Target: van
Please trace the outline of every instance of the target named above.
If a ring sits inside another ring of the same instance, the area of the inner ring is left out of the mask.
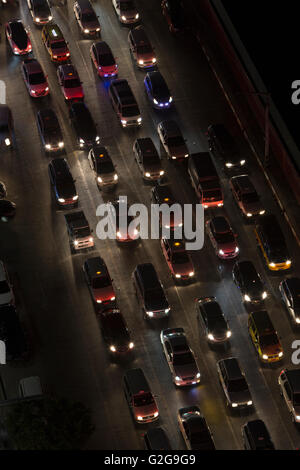
[[[128,370],[123,377],[123,384],[125,396],[129,407],[135,421],[140,424],[156,421],[159,417],[159,411],[153,395],[150,388],[147,380],[141,368]]]
[[[144,435],[144,439],[145,449],[148,450],[172,450],[169,440],[163,428],[159,427],[158,427],[148,430]]]
[[[143,26],[138,26],[130,31],[128,35],[128,40],[131,54],[136,63],[137,67],[144,69],[149,68],[155,66],[157,61],[155,55],[153,48],[148,38]]]
[[[190,155],[188,162],[188,171],[192,184],[201,204],[203,205],[204,209],[215,207],[223,207],[223,194],[218,174],[214,164],[210,155],[207,151],[201,153],[197,153]]]
[[[272,323],[267,311],[263,310],[261,311],[256,311],[249,314],[248,319],[248,330],[254,346],[262,362],[269,363],[277,362],[282,359],[283,355],[283,350],[275,329]]]
[[[41,385],[40,378],[37,376],[30,376],[32,377],[27,377],[20,380],[19,383],[19,396],[22,398],[43,395],[42,387]]]
[[[170,307],[165,295],[162,285],[159,280],[153,264],[149,263],[137,265],[132,276],[137,297],[142,307],[144,319],[157,318],[163,318],[168,316],[170,311]]]
[[[52,61],[55,62],[64,62],[68,60],[70,56],[70,53],[67,44],[61,31],[58,25],[52,23],[48,23],[43,27],[42,34],[42,40],[49,54]]]

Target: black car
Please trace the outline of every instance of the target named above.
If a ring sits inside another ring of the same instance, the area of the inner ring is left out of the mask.
[[[172,120],[164,120],[158,124],[157,129],[160,139],[162,145],[167,153],[168,159],[177,160],[183,160],[189,157],[189,152],[187,147],[186,142],[176,121]]]
[[[48,1],[49,0],[27,0],[28,7],[34,22],[37,25],[43,25],[49,23],[53,19]]]
[[[69,112],[69,116],[74,129],[76,134],[78,144],[80,148],[91,146],[100,142],[100,138],[97,133],[97,129],[91,114],[87,106],[82,102],[76,102],[71,105]]]
[[[163,428],[159,427],[154,427],[156,428],[149,429],[144,435],[144,441],[146,450],[172,450],[168,437],[166,433]]]
[[[12,148],[13,144],[14,134],[14,127],[13,118],[11,110],[8,106],[4,104],[0,104],[0,148],[3,147],[8,147]]]
[[[56,114],[54,110],[47,108],[49,109],[43,109],[37,112],[37,125],[38,129],[42,142],[44,148],[46,152],[57,151],[62,150],[64,146],[64,142],[62,133],[60,125]]]
[[[234,139],[225,127],[224,125],[220,124],[210,125],[207,131],[207,137],[209,146],[209,150],[218,158],[222,160],[225,167],[228,170],[235,168],[239,170],[245,165],[246,161],[239,153]]]
[[[247,422],[242,428],[242,433],[244,444],[244,448],[247,450],[275,450],[275,448],[267,428],[265,424],[262,420],[257,419],[252,421]]]
[[[155,269],[152,263],[138,264],[133,273],[132,277],[135,288],[136,294],[141,305],[144,317],[144,319],[167,317],[170,311],[170,307],[162,286]]]
[[[218,303],[214,297],[204,297],[196,300],[196,312],[197,318],[201,324],[205,332],[207,339],[210,343],[223,343],[227,341],[231,336],[231,332],[228,326],[228,324],[220,307]]]
[[[5,199],[1,199],[0,202],[0,217],[12,217],[15,215],[16,209],[16,204],[13,202]]]
[[[167,109],[171,106],[173,99],[171,95],[170,91],[162,75],[159,71],[152,71],[148,72],[144,80],[144,84],[146,93],[153,107],[157,109]]]
[[[300,278],[292,277],[293,278],[288,278],[282,281],[279,286],[279,290],[281,294],[282,301],[283,301],[293,322],[298,326],[300,325]]]
[[[103,336],[106,342],[110,352],[114,355],[116,354],[127,353],[134,348],[134,343],[132,342],[128,328],[124,318],[121,312],[115,308],[111,310],[107,310],[101,311],[98,316]]]
[[[240,290],[244,302],[248,302],[255,303],[261,302],[267,298],[268,294],[266,290],[263,282],[254,265],[251,261],[241,261],[235,263],[232,273],[234,282]]]
[[[190,406],[179,409],[178,414],[178,419],[179,425],[181,432],[186,444],[187,449],[192,450],[215,450],[215,445],[213,439],[212,434],[207,424],[205,419],[200,410],[198,406]]]
[[[15,309],[12,305],[7,305],[0,308],[0,340],[5,341],[6,351],[6,360],[9,361],[19,360],[23,360],[27,359],[29,351],[27,341],[17,313]]]
[[[217,362],[217,368],[219,379],[219,381],[225,396],[227,406],[231,409],[236,409],[253,407],[253,403],[252,398],[246,378],[237,358],[233,357],[223,359]]]
[[[12,52],[16,55],[21,55],[30,53],[32,51],[32,47],[30,39],[28,33],[23,24],[21,20],[16,19],[8,22],[5,26],[6,37],[8,42],[10,45]]]
[[[53,188],[54,195],[56,200],[57,204],[62,207],[74,207],[78,202],[78,197],[73,178],[68,164],[65,158],[57,158],[52,160],[49,164],[48,168],[50,181]]]
[[[185,15],[181,0],[162,0],[161,4],[162,10],[163,15],[165,16],[171,33],[177,33],[184,30],[186,26]]]
[[[81,32],[84,37],[94,36],[100,36],[100,26],[97,15],[96,15],[94,10],[89,0],[78,0],[74,3],[74,7],[73,7],[78,26]]]

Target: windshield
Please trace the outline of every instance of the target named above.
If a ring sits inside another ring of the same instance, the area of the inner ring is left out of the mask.
[[[65,48],[66,44],[64,40],[60,40],[62,41],[57,41],[51,44],[51,48],[54,49]]]
[[[115,63],[115,61],[112,55],[113,54],[107,54],[101,55],[99,61],[102,66],[107,66],[114,65]]]
[[[29,75],[29,83],[33,85],[40,84],[44,83],[45,82],[45,78],[43,73],[41,72],[37,72],[39,73],[36,73]]]
[[[137,47],[137,54],[149,54],[147,53],[151,54],[153,51],[152,47],[150,46],[152,45],[146,44],[145,45],[141,45]]]
[[[250,203],[253,202],[257,202],[259,199],[257,193],[249,193],[242,195],[242,202]]]
[[[125,2],[121,2],[120,5],[120,9],[123,11],[127,11],[134,10],[135,8],[134,3],[131,1],[127,1]]]
[[[109,277],[107,276],[102,276],[104,277],[99,277],[92,280],[92,287],[95,289],[107,287],[111,285],[111,281]]]
[[[79,79],[75,78],[73,79],[69,79],[64,82],[65,89],[66,88],[76,88],[81,86]]]
[[[232,380],[229,382],[228,387],[228,391],[231,392],[239,392],[243,391],[248,390],[247,382],[246,382],[245,378],[239,378],[241,379]]]
[[[236,240],[231,232],[226,232],[228,233],[219,233],[215,234],[215,238],[217,242],[217,243],[221,244],[232,243]]]
[[[87,12],[82,14],[82,21],[87,22],[92,22],[97,20],[96,16],[94,12]]]
[[[174,366],[178,366],[183,365],[190,364],[194,363],[194,358],[191,352],[188,352],[180,354],[175,354],[173,358],[173,364]]]
[[[172,260],[174,264],[185,264],[190,262],[189,258],[186,252],[174,252],[173,255]]]
[[[175,147],[180,146],[184,144],[184,141],[182,137],[180,136],[175,136],[167,139],[167,142],[169,146],[173,146]]]
[[[86,228],[83,228],[75,230],[75,237],[84,238],[90,236],[90,231],[88,227],[84,227]]]
[[[2,281],[0,281],[0,294],[4,294],[10,292],[10,289],[8,284],[6,280]]]
[[[139,116],[140,114],[140,113],[139,109],[137,105],[130,105],[132,106],[127,106],[122,108],[122,115],[125,117]]]
[[[142,393],[144,394],[134,396],[134,406],[138,407],[141,406],[149,405],[155,402],[154,401],[152,394],[149,392],[147,393]]]
[[[276,334],[269,334],[267,335],[263,335],[265,336],[261,337],[261,346],[264,347],[268,346],[277,345],[278,347],[278,338]]]

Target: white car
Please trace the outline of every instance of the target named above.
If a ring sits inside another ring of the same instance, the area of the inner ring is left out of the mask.
[[[133,24],[138,22],[140,18],[140,16],[133,0],[112,0],[112,3],[116,13],[120,22],[124,24]]]
[[[6,268],[3,262],[0,259],[0,306],[6,305],[9,304],[14,305],[15,301],[14,300],[14,296],[13,291]]]

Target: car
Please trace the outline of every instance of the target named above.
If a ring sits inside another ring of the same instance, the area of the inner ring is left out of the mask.
[[[15,300],[13,291],[13,287],[10,280],[7,269],[4,263],[0,259],[0,308],[4,305],[13,305],[15,304]]]
[[[133,151],[135,158],[137,164],[144,180],[147,181],[157,181],[161,179],[165,172],[162,167],[161,159],[153,142],[149,136],[144,138],[137,138],[134,142],[133,147]]]
[[[242,434],[244,445],[245,450],[257,450],[255,451],[263,450],[261,451],[268,450],[275,450],[275,448],[267,428],[265,424],[262,420],[258,419],[256,420],[249,421],[244,425],[242,427]]]
[[[201,375],[194,354],[189,345],[183,328],[169,328],[161,331],[160,338],[162,345],[164,354],[171,372],[173,381],[176,386],[187,386],[199,384]]]
[[[53,18],[48,1],[49,0],[27,0],[27,4],[31,15],[33,19],[34,24],[39,25],[43,25],[49,23]]]
[[[231,191],[235,201],[239,208],[244,218],[250,220],[257,217],[262,216],[266,213],[265,207],[264,207],[256,190],[249,176],[245,174],[232,177],[229,182]]]
[[[5,148],[13,148],[14,138],[14,122],[12,112],[9,106],[5,104],[0,104],[0,148],[4,147]]]
[[[59,63],[68,61],[70,57],[70,53],[67,42],[65,40],[62,32],[58,25],[53,23],[49,23],[43,27],[42,34],[42,40],[51,59],[55,63]]]
[[[185,139],[184,139],[177,123],[173,120],[164,120],[159,123],[157,127],[157,131],[160,139],[160,141],[166,152],[168,159],[179,161],[182,161],[189,157],[189,152],[186,143]]]
[[[76,20],[81,33],[85,37],[94,36],[100,37],[100,33],[101,29],[99,21],[97,16],[89,0],[77,0],[74,4],[73,8]]]
[[[30,58],[32,59],[25,59],[21,66],[21,70],[23,77],[24,81],[30,96],[34,98],[44,97],[49,94],[49,86],[47,81],[47,77],[46,77],[40,64],[36,59]]]
[[[72,176],[69,166],[65,158],[58,158],[51,160],[48,166],[48,170],[50,182],[51,183],[55,199],[58,206],[66,208],[72,208],[78,204],[78,196],[75,185],[75,181]]]
[[[185,15],[181,0],[162,0],[161,3],[162,12],[166,19],[169,29],[171,33],[177,33],[182,31],[186,28]]]
[[[211,242],[215,252],[218,257],[223,260],[236,258],[239,254],[239,248],[237,242],[237,237],[229,223],[227,217],[221,216],[215,216],[208,220],[207,220],[205,224],[207,233]]]
[[[248,329],[250,337],[261,362],[266,363],[275,363],[282,360],[284,354],[282,346],[277,333],[275,329],[268,313],[266,310],[251,312],[248,317]]]
[[[134,219],[131,215],[128,215],[127,209],[127,205],[118,199],[118,200],[108,203],[108,215],[111,227],[116,231],[116,239],[118,243],[131,243],[139,239],[140,235],[138,230],[130,225]]]
[[[123,128],[130,126],[141,126],[142,120],[139,107],[127,80],[123,79],[115,79],[111,81],[109,89],[109,96],[113,107],[118,117]]]
[[[54,110],[50,108],[46,108],[37,112],[37,125],[39,133],[41,138],[42,144],[46,152],[54,152],[62,150],[64,147],[64,141],[60,125],[56,114]]]
[[[290,269],[292,265],[292,260],[290,256],[284,236],[279,223],[275,215],[273,214],[267,214],[256,222],[254,231],[258,248],[261,253],[267,268],[271,271],[278,271]]]
[[[63,94],[66,101],[75,100],[83,100],[84,94],[83,88],[77,71],[75,67],[71,64],[64,64],[66,65],[61,65],[57,68],[57,72],[58,82],[61,88]]]
[[[100,143],[100,138],[97,132],[97,129],[91,114],[88,108],[85,103],[81,102],[73,102],[69,109],[69,116],[73,127],[76,134],[77,142],[80,148],[89,147]]]
[[[90,291],[91,296],[95,304],[102,309],[116,307],[116,296],[112,281],[106,264],[104,260],[99,256],[97,256],[92,258],[88,258],[83,265],[83,270],[88,287]]]
[[[223,344],[227,342],[232,335],[232,333],[230,329],[220,306],[215,297],[202,297],[195,300],[196,307],[196,314],[198,321],[199,325],[204,332],[207,339],[209,343],[214,344]]]
[[[123,386],[125,395],[129,408],[134,419],[137,424],[150,423],[159,419],[159,410],[148,382],[142,369],[137,368],[128,370],[124,375],[123,380]]]
[[[150,102],[155,109],[168,109],[172,104],[173,98],[165,81],[162,75],[159,71],[152,71],[147,73],[145,78],[144,83],[146,94]]]
[[[185,442],[186,446],[188,450],[198,450],[203,451],[210,450],[215,450],[215,446],[212,434],[207,424],[205,419],[197,405],[193,405],[195,406],[190,406],[179,409],[178,414],[178,421],[180,430]]]
[[[150,450],[172,450],[172,448],[168,437],[164,429],[160,427],[156,427],[148,430],[144,435],[144,439],[145,449],[149,451]]]
[[[10,21],[5,24],[5,28],[6,38],[14,55],[22,55],[29,54],[32,50],[32,45],[30,39],[29,34],[27,30],[24,26],[22,21],[17,19]]]
[[[102,333],[110,353],[114,355],[127,353],[133,350],[134,344],[131,338],[127,325],[123,316],[121,312],[117,309],[105,309],[99,313],[98,317]]]
[[[6,362],[15,361],[23,361],[29,358],[29,349],[27,340],[17,312],[13,305],[6,305],[0,307],[0,340],[5,342],[6,350]]]
[[[231,409],[249,408],[253,406],[252,397],[244,373],[241,368],[238,359],[234,357],[223,359],[217,362],[217,370],[220,384],[225,396],[227,406]]]
[[[138,26],[133,29],[131,29],[128,35],[128,40],[130,52],[138,68],[143,69],[151,68],[157,64],[157,60],[155,56],[154,50],[149,40],[145,30],[143,26]]]
[[[290,414],[292,422],[296,424],[300,424],[300,369],[290,369],[284,368],[280,373],[278,378],[278,382],[280,390],[280,395],[284,400]]]
[[[16,204],[13,202],[6,199],[1,199],[0,202],[0,217],[3,218],[12,217],[15,215],[16,211]]]
[[[252,303],[259,303],[264,301],[268,297],[268,293],[266,289],[263,281],[260,275],[257,271],[252,261],[245,260],[236,262],[233,268],[232,273],[233,280],[236,285],[240,290],[242,296],[243,302]]]
[[[238,150],[234,139],[223,124],[216,124],[208,126],[207,133],[206,132],[210,152],[212,152],[214,156],[222,160],[226,170],[239,169],[243,167],[246,163],[245,159],[241,157]]]
[[[97,184],[100,189],[112,189],[117,185],[118,181],[118,175],[115,168],[110,156],[106,148],[98,145],[94,145],[90,150],[88,156],[89,163],[92,170],[94,174]]]
[[[90,54],[91,60],[100,78],[107,78],[116,77],[118,74],[118,66],[111,50],[108,44],[104,41],[100,41],[92,44],[90,48]]]
[[[155,269],[152,263],[146,263],[142,264],[138,264],[132,274],[132,278],[137,298],[140,305],[141,305],[144,319],[151,319],[164,318],[168,316],[170,312],[170,306],[163,288]]]
[[[7,190],[4,182],[0,181],[0,199],[4,199],[7,195]]]
[[[112,4],[114,8],[116,14],[121,24],[134,24],[138,22],[140,18],[139,12],[138,11],[133,0],[112,0]]]
[[[163,236],[161,239],[161,246],[162,250],[170,271],[173,277],[177,282],[182,281],[189,281],[195,276],[195,272],[192,260],[185,248],[185,242],[182,240],[173,239],[173,236],[170,239]]]
[[[174,196],[170,185],[155,185],[151,192],[151,198],[152,204],[160,205],[165,204],[171,208],[174,204],[178,205],[179,204],[176,200]],[[170,216],[169,220],[165,221],[163,216],[161,212],[159,212],[160,220],[160,226],[162,226],[166,229],[170,229],[172,232],[178,228],[183,226],[183,220],[182,213],[178,217],[175,212],[170,212]]]
[[[282,280],[279,285],[279,289],[283,303],[284,303],[291,318],[295,325],[300,326],[300,278],[293,277]]]

